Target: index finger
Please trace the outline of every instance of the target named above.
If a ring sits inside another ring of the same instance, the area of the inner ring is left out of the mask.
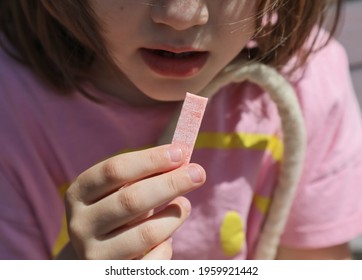
[[[121,154],[113,157],[97,164],[82,173],[78,177],[68,190],[67,195],[68,199],[78,200],[86,204],[92,203],[112,193],[125,185],[153,175],[169,171],[181,166],[185,160],[185,155],[179,145],[164,145],[157,147],[139,151]]]

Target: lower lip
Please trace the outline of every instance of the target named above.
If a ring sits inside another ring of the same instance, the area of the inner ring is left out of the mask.
[[[209,54],[208,52],[197,52],[193,55],[189,57],[178,58],[166,57],[157,54],[151,50],[145,49],[140,49],[141,57],[151,70],[160,75],[168,77],[180,77],[178,78],[190,77],[197,74],[204,66],[206,64]]]

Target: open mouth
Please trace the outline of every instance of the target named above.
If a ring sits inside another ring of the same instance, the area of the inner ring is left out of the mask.
[[[167,58],[172,58],[179,59],[190,58],[195,57],[201,54],[203,52],[186,52],[176,53],[168,51],[162,50],[151,50],[155,55]]]
[[[198,73],[203,67],[207,61],[209,53],[205,51],[197,51],[175,52],[159,49],[152,49],[140,48],[141,56],[150,69],[156,73],[163,76],[183,77],[187,77],[192,76]]]

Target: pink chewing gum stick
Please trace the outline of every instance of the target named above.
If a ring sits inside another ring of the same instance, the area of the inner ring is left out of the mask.
[[[196,140],[198,133],[202,120],[208,99],[204,97],[198,96],[187,92],[176,127],[172,142],[172,144],[180,145],[186,157],[185,163],[189,163]]]

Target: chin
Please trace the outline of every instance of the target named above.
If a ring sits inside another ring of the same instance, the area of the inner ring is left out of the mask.
[[[174,84],[163,85],[160,87],[155,87],[153,90],[143,91],[146,96],[154,100],[167,102],[167,101],[171,102],[172,101],[180,101],[184,100],[187,92],[189,92],[197,95],[206,85],[196,85],[192,84],[186,85],[181,85],[176,83],[172,83]]]
[[[167,102],[180,101],[184,100],[186,95],[186,91],[181,94],[145,94],[145,95],[151,99],[155,100],[156,101]]]

